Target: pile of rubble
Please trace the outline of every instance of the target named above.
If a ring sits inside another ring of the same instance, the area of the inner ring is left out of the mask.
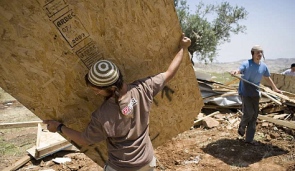
[[[238,77],[234,80],[224,84],[218,82],[205,80],[206,79],[197,79],[198,81],[203,100],[205,105],[202,109],[209,109],[217,111],[211,114],[206,116],[202,116],[202,112],[199,117],[200,118],[196,118],[194,126],[203,125],[206,127],[210,128],[218,125],[218,121],[227,121],[229,128],[233,127],[237,127],[239,122],[240,116],[235,114],[242,115],[241,108],[242,102],[238,94],[238,83],[240,80],[245,81],[241,77],[235,76]],[[270,88],[263,85],[259,85],[261,86],[256,86],[260,89],[261,95],[259,106],[260,113],[258,118],[263,121],[272,123],[292,129],[295,129],[295,118],[294,114],[295,110],[295,94],[286,91],[282,91],[282,94],[272,91]],[[218,111],[224,110],[226,109],[236,114],[229,113],[229,116],[220,115]],[[214,114],[215,119],[211,118]]]

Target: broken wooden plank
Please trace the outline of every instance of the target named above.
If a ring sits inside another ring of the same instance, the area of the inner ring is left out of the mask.
[[[221,112],[217,111],[215,112],[214,112],[210,114],[195,121],[194,122],[194,126],[195,126],[199,125],[202,120],[212,116],[216,114],[219,114]]]
[[[5,168],[1,171],[14,171],[16,170],[31,160],[31,159],[30,155],[27,155],[23,157],[19,160],[10,166],[6,168]]]
[[[261,94],[266,97],[273,101],[274,102],[279,105],[282,105],[282,103],[272,97],[266,93],[261,91]]]
[[[259,115],[258,117],[259,119],[267,121],[278,125],[290,128],[295,129],[295,123],[289,122],[290,121],[279,120],[272,118],[267,117],[265,116]]]
[[[23,122],[7,123],[0,123],[0,129],[6,129],[17,128],[32,127],[37,127],[38,122],[39,123],[42,123],[42,121],[29,121],[27,122]]]

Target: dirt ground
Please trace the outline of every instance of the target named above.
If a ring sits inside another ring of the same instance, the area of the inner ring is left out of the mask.
[[[155,149],[155,153],[158,160],[158,166],[156,171],[171,171],[224,170],[235,170],[276,171],[288,171],[295,170],[295,149],[294,130],[280,127],[270,123],[262,125],[263,121],[258,122],[255,139],[261,143],[257,146],[248,145],[244,143],[242,138],[237,136],[237,124],[239,120],[239,115],[231,111],[221,112],[223,116],[216,119],[220,122],[219,126],[209,129],[200,126],[184,132],[176,137]],[[27,154],[26,150],[32,147],[36,143],[37,128],[33,127],[31,128],[24,128],[4,129],[0,130],[0,170],[11,165]],[[18,170],[45,171],[55,170],[84,171],[100,171],[103,169],[82,153],[61,151],[39,160],[32,159]],[[33,114],[16,101],[9,99],[5,101],[0,101],[0,123],[39,120]],[[59,157],[64,158],[70,158],[72,161],[64,164],[57,164],[51,160]]]

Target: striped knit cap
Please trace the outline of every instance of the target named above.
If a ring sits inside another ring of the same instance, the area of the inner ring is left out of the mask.
[[[113,84],[118,80],[119,76],[119,70],[115,64],[107,60],[101,60],[97,62],[90,68],[88,75],[88,78],[91,83],[96,86],[102,87],[109,86]]]

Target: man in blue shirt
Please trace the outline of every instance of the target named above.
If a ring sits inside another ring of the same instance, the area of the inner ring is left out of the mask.
[[[239,135],[244,136],[246,131],[246,135],[245,142],[250,144],[257,145],[258,143],[254,141],[254,137],[256,129],[256,121],[258,116],[259,110],[259,104],[260,94],[259,89],[255,86],[241,80],[239,86],[239,94],[242,100],[242,108],[243,114],[242,119],[240,123],[238,131]],[[280,93],[280,91],[275,85],[270,77],[270,73],[266,64],[261,61],[261,58],[265,56],[263,56],[263,50],[260,45],[255,45],[251,50],[252,58],[242,63],[238,70],[230,72],[234,75],[237,74],[242,74],[242,78],[259,86],[260,82],[263,76],[268,82],[271,86],[273,90]]]

